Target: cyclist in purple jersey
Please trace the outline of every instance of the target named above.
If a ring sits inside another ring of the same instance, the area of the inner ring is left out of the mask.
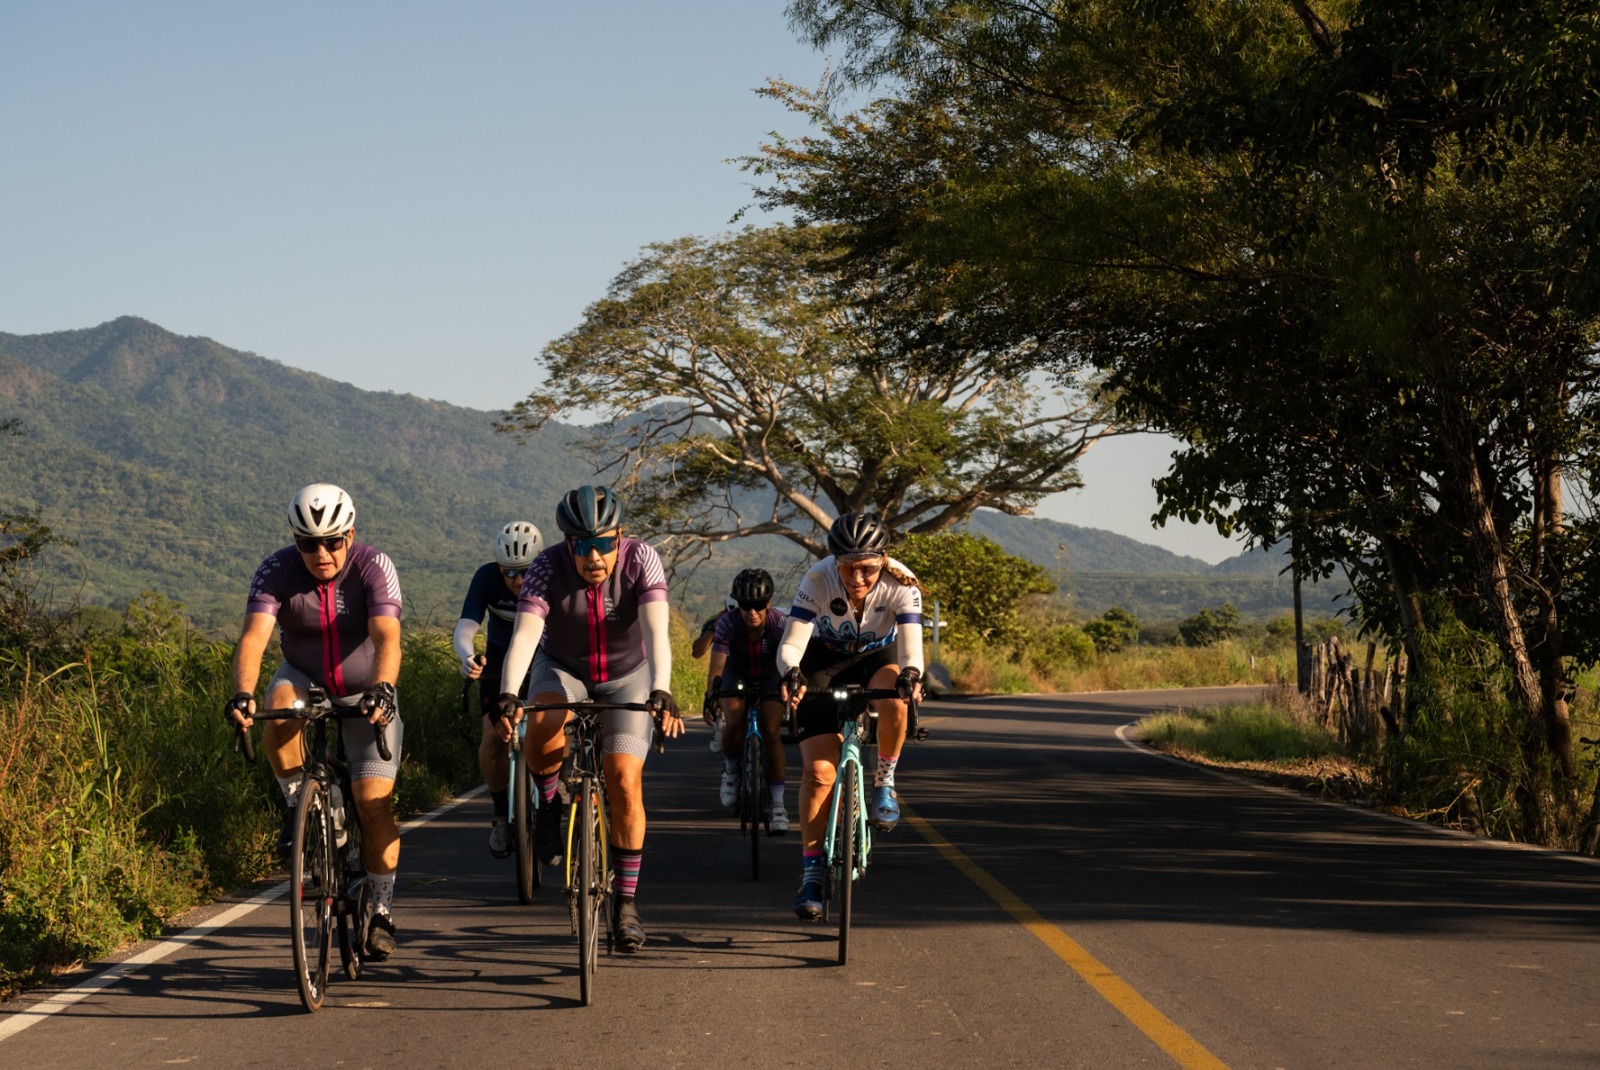
[[[493,813],[488,850],[496,858],[508,857],[512,849],[509,822],[509,764],[504,743],[500,738],[497,700],[498,690],[522,581],[535,556],[543,549],[543,539],[537,527],[528,521],[515,521],[503,526],[495,540],[495,559],[479,568],[472,577],[454,633],[453,645],[461,661],[461,674],[469,680],[483,680],[478,693],[483,722],[478,755],[480,767],[491,796]],[[476,654],[473,641],[486,614],[488,623],[484,655]]]
[[[372,731],[359,721],[344,721],[342,729],[357,814],[363,831],[363,855],[375,912],[368,927],[368,956],[385,959],[396,947],[392,905],[400,838],[391,803],[404,738],[395,689],[400,663],[401,592],[393,565],[382,551],[354,541],[355,506],[343,489],[327,484],[311,484],[298,491],[288,510],[295,543],[269,556],[256,570],[231,670],[235,693],[225,710],[230,723],[250,727],[262,659],[276,626],[285,658],[266,688],[266,705],[277,709],[307,698],[310,686],[319,684],[337,705],[358,706],[373,725],[383,726],[391,758],[382,758]],[[303,722],[273,721],[264,724],[264,748],[289,808],[278,842],[279,855],[288,855],[301,776]]]
[[[684,731],[672,694],[667,588],[661,559],[647,543],[622,536],[622,504],[613,491],[603,486],[582,486],[562,497],[556,519],[566,539],[536,557],[523,583],[514,630],[502,677],[501,740],[509,740],[520,713],[517,689],[532,664],[528,689],[532,703],[575,701],[649,702],[650,711],[611,711],[604,715],[603,772],[609,804],[608,840],[616,877],[612,924],[619,950],[632,953],[644,944],[646,935],[637,911],[636,894],[645,833],[642,770],[650,748],[654,716],[668,738]],[[571,713],[555,710],[538,712],[524,739],[524,752],[546,802],[554,798],[565,745],[562,728]],[[542,806],[535,827],[537,850],[547,865],[560,856],[559,808]]]
[[[779,729],[783,714],[781,682],[776,666],[776,655],[787,617],[780,611],[769,607],[775,584],[764,569],[745,569],[734,578],[731,596],[738,609],[719,617],[712,647],[703,717],[708,724],[715,724],[714,692],[743,680],[752,699],[760,698],[761,730],[768,742],[764,749],[767,779],[770,786],[769,828],[772,835],[782,835],[788,831],[789,820],[784,801],[786,762]],[[735,805],[738,787],[739,759],[745,743],[747,724],[745,700],[726,696],[718,701],[725,715],[720,736],[724,765],[719,784],[719,800],[725,808]]]

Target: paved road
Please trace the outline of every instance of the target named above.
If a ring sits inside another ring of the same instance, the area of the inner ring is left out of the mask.
[[[653,760],[648,780],[653,824],[640,893],[652,944],[639,957],[602,959],[596,1007],[578,1007],[573,945],[556,895],[518,907],[509,866],[483,850],[488,803],[480,796],[407,834],[401,892],[402,952],[358,983],[335,980],[323,1013],[303,1015],[293,989],[281,898],[249,912],[45,1018],[37,995],[16,1009],[31,1026],[5,1035],[13,1016],[0,1016],[0,1064],[7,1068],[377,1066],[454,1068],[512,1062],[585,1067],[819,1066],[832,1059],[856,1067],[1593,1067],[1600,1064],[1600,869],[1564,856],[1499,847],[1211,776],[1125,746],[1115,730],[1150,708],[1227,700],[1241,689],[995,699],[929,706],[934,741],[908,750],[900,785],[913,817],[880,844],[860,893],[850,966],[835,967],[832,932],[796,923],[788,913],[799,866],[794,838],[770,841],[768,878],[748,880],[746,846],[714,800],[716,766],[701,729]]]

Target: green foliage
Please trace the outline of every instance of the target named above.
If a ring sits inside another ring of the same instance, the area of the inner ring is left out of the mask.
[[[1208,646],[1233,637],[1239,633],[1241,624],[1237,608],[1232,603],[1225,603],[1214,611],[1205,609],[1178,624],[1179,633],[1185,644],[1191,646]]]
[[[1295,719],[1278,706],[1264,703],[1187,710],[1148,717],[1139,723],[1139,738],[1164,749],[1182,750],[1221,761],[1284,762],[1343,755],[1346,751],[1324,727]]]
[[[956,642],[967,636],[983,639],[1002,637],[1015,630],[1020,619],[1019,610],[1029,595],[1050,593],[1055,589],[1047,572],[1037,565],[1006,553],[991,540],[960,532],[909,535],[893,551],[894,556],[909,566],[923,585],[925,606],[938,599],[942,620],[948,622],[946,630]]]
[[[1082,630],[1093,642],[1095,649],[1101,653],[1114,653],[1138,641],[1140,629],[1138,619],[1120,606],[1114,606],[1099,618],[1086,624]]]

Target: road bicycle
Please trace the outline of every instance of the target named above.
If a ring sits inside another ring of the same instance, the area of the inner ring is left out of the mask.
[[[823,842],[824,868],[823,921],[827,921],[830,908],[837,903],[838,929],[838,964],[847,964],[855,883],[863,877],[869,863],[872,844],[872,829],[868,813],[862,754],[864,726],[862,722],[869,701],[901,698],[896,688],[867,689],[858,685],[841,685],[818,693],[819,699],[825,696],[835,704],[842,740]],[[911,702],[908,711],[908,725],[915,731],[917,703]]]
[[[780,740],[769,741],[761,729],[759,712],[761,703],[780,694],[754,692],[740,679],[732,687],[719,689],[713,692],[714,699],[737,698],[744,702],[746,720],[745,739],[740,751],[736,798],[734,810],[739,820],[741,834],[749,837],[752,880],[760,880],[760,846],[763,833],[771,835],[770,818],[771,790],[766,763],[766,746],[783,746]]]
[[[508,825],[512,844],[518,901],[523,904],[532,903],[533,894],[542,884],[542,871],[534,849],[534,830],[538,808],[543,804],[536,789],[532,770],[523,758],[522,745],[526,730],[526,720],[518,722],[507,745],[508,777]],[[464,716],[470,721],[471,715],[469,694],[473,681],[467,680],[462,688],[462,707]]]
[[[588,1006],[592,1003],[600,930],[606,929],[608,952],[615,950],[615,933],[611,931],[609,906],[615,877],[610,865],[607,825],[609,817],[604,783],[601,714],[613,710],[647,711],[650,706],[639,702],[564,701],[521,705],[522,711],[571,710],[565,726],[567,750],[560,777],[569,797],[566,847],[564,857],[569,916],[578,947],[581,1005]],[[655,749],[661,750],[662,740],[658,725],[654,738]]]
[[[349,769],[338,744],[331,742],[342,734],[328,731],[328,724],[367,716],[357,707],[335,706],[321,686],[311,685],[307,698],[286,707],[257,710],[254,720],[298,720],[308,722],[309,733],[295,811],[289,873],[289,910],[295,973],[301,1002],[309,1012],[320,1009],[326,993],[333,932],[337,929],[341,965],[348,980],[360,979],[365,951],[370,897],[361,850],[361,826],[353,804]],[[392,758],[382,726],[373,726],[379,754],[386,762]],[[246,760],[257,760],[249,734],[240,728],[238,738]]]

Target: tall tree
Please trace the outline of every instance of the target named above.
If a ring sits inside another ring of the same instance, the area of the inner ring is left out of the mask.
[[[545,382],[502,420],[502,429],[528,434],[563,414],[588,413],[603,417],[590,438],[598,468],[625,489],[635,523],[657,536],[675,557],[694,555],[719,542],[752,535],[779,535],[820,557],[826,553],[823,532],[838,512],[874,508],[896,531],[928,533],[958,523],[981,506],[1024,515],[1045,495],[1080,486],[1073,464],[1108,429],[1109,404],[1092,391],[1051,390],[1012,371],[1036,363],[1065,364],[1068,354],[1046,355],[1053,342],[1038,335],[1006,337],[996,325],[974,332],[971,315],[936,310],[926,291],[909,292],[860,274],[845,285],[830,268],[831,231],[772,226],[713,240],[687,238],[652,246],[614,280],[607,297],[588,308],[582,325],[545,348]],[[975,332],[990,342],[984,349],[967,346]]]

